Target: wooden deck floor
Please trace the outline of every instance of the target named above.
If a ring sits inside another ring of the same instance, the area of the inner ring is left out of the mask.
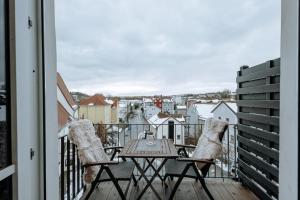
[[[210,180],[207,180],[207,185],[212,194],[216,200],[258,200],[258,198],[248,189],[242,186],[240,183],[229,180],[225,181],[216,179]],[[201,187],[200,183],[195,181],[191,179],[185,179],[181,184],[177,191],[174,199],[179,200],[183,199],[188,200],[198,199],[205,200],[209,199],[204,191]],[[92,200],[120,200],[118,193],[112,183],[101,183],[90,198]],[[167,199],[174,182],[168,182],[169,186],[165,191],[163,188],[160,181],[156,180],[153,185],[159,193],[163,199]],[[131,184],[127,197],[127,199],[133,200],[137,198],[138,192],[142,190],[145,184],[145,181],[140,181],[139,186],[135,187]],[[157,199],[155,195],[149,188],[144,195],[142,199],[147,200]],[[127,182],[125,182],[122,185],[124,191],[126,186]]]

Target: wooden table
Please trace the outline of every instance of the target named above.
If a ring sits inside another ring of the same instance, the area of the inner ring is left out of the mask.
[[[173,159],[178,157],[177,151],[173,143],[173,140],[164,139],[160,139],[154,140],[152,145],[147,144],[150,141],[143,139],[138,140],[130,140],[126,146],[122,150],[119,155],[119,157],[130,158],[135,164],[139,172],[141,173],[141,177],[143,177],[147,183],[143,190],[139,194],[137,199],[141,199],[142,195],[146,192],[146,190],[150,187],[158,198],[158,199],[162,199],[152,185],[152,183],[157,175],[162,181],[162,177],[158,174],[163,167],[168,159]],[[136,158],[145,158],[148,163],[148,165],[144,170],[137,161]],[[145,174],[150,167],[154,170],[154,174],[149,181]],[[154,160],[159,158],[163,160],[157,169],[152,164]]]

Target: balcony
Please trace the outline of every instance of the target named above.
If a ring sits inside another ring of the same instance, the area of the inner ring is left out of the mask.
[[[237,113],[238,121],[238,125],[230,125],[223,138],[223,152],[216,160],[216,164],[211,166],[206,177],[208,181],[208,186],[216,199],[258,199],[278,199],[279,133],[279,94],[280,60],[277,59],[266,62],[254,67],[249,68],[245,66],[241,67],[237,78],[238,88],[237,90],[238,100],[237,104],[239,108]],[[95,124],[94,126],[96,133],[101,139],[104,146],[124,146],[132,139],[140,138],[149,132],[153,132],[160,139],[164,138],[173,139],[175,144],[196,144],[199,137],[202,133],[203,128],[201,124],[188,124],[184,123],[174,124],[170,128],[170,124],[162,124],[158,125],[142,123],[130,124]],[[76,146],[70,143],[65,133],[59,139],[61,152],[60,157],[60,189],[61,199],[72,199],[80,197],[84,199],[86,188],[81,178],[83,171],[77,155]],[[176,199],[188,198],[189,199],[204,199],[208,198],[195,180],[184,179],[176,194]],[[93,199],[119,199],[118,195],[109,182],[101,185],[93,194]],[[172,187],[173,182],[169,182],[168,188],[162,187],[159,180],[155,180],[156,182],[155,186],[160,193],[161,198],[165,198]],[[131,186],[130,191],[130,199],[135,199],[137,192],[145,183],[142,179],[136,188]],[[145,196],[151,200],[153,195],[151,191],[147,190]],[[152,171],[148,170],[146,176],[153,176]],[[137,170],[133,173],[136,177],[140,176]],[[162,169],[159,175],[164,176],[164,169]],[[154,166],[156,169],[158,160],[155,161]],[[188,150],[189,155],[193,154],[192,150]],[[143,162],[143,159],[139,159],[138,162]]]
[[[211,167],[207,176],[207,183],[210,190],[216,199],[258,199],[250,190],[243,186],[238,181],[237,169],[237,156],[234,150],[237,146],[236,140],[230,140],[231,136],[236,139],[237,125],[229,125],[228,129],[225,133],[223,141],[223,146],[224,150],[222,155],[216,160],[216,164]],[[82,200],[89,188],[85,188],[81,176],[83,172],[80,162],[77,155],[76,147],[67,139],[67,133],[59,137],[60,149],[64,149],[64,153],[60,155],[60,169],[60,183],[60,191],[61,199],[73,199],[81,197]],[[151,130],[151,125],[147,124],[94,124],[96,133],[102,140],[104,146],[125,146],[130,139],[136,139]],[[191,179],[184,179],[176,194],[175,199],[180,199],[188,194],[189,199],[208,199],[199,182]],[[202,132],[203,128],[203,124],[186,124],[182,125],[175,125],[174,130],[182,130],[184,137],[181,144],[195,144]],[[112,183],[101,183],[98,188],[93,194],[90,199],[119,199],[118,193]],[[168,194],[174,183],[167,181],[169,188],[163,188],[161,182],[158,178],[153,184],[164,200]],[[135,199],[139,191],[146,183],[142,178],[135,188],[131,183],[127,198],[130,199]],[[155,199],[154,193],[148,189],[142,199]],[[149,170],[146,175],[150,178],[153,174],[153,170]],[[140,173],[135,169],[134,176],[139,177]],[[168,129],[168,125],[162,125],[162,130]],[[158,167],[158,162],[154,162],[154,167]],[[192,154],[193,150],[188,150],[188,154]],[[143,159],[137,159],[142,165]],[[160,174],[164,176],[164,167]],[[123,188],[127,184],[124,183]],[[111,152],[106,153],[111,155]],[[178,134],[174,131],[175,135]],[[174,140],[175,142],[179,140]]]

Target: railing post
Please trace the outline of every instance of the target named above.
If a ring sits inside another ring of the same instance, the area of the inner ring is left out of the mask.
[[[75,152],[77,152],[76,156],[77,154],[76,158],[77,156],[77,193],[81,192],[80,191],[80,166],[81,164],[79,159],[78,150]]]
[[[61,142],[60,146],[61,150],[60,151],[61,156],[60,159],[60,199],[63,200],[64,200],[65,189],[64,174],[64,168],[65,164],[64,159],[65,147],[64,143],[65,137],[61,137],[60,140],[60,144]]]
[[[67,138],[67,199],[70,200],[70,142]]]
[[[71,147],[72,145],[72,195],[73,193],[72,197],[75,198],[76,195],[75,188],[76,174],[75,176],[76,171],[75,164],[76,159],[75,156],[75,150],[76,152],[75,148],[75,144],[72,143]]]

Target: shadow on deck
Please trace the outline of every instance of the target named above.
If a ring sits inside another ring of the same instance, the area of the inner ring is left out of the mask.
[[[207,185],[213,196],[217,200],[258,200],[258,198],[248,189],[242,186],[241,183],[228,180],[223,181],[222,179],[207,179]],[[205,200],[209,200],[209,198],[201,187],[200,183],[195,181],[191,179],[185,179],[181,184],[178,189],[175,196],[174,200],[183,200],[181,199],[189,200],[198,199]],[[119,194],[111,182],[106,183],[101,183],[92,195],[90,200],[120,200]],[[167,199],[171,189],[175,183],[175,179],[171,182],[167,181],[169,187],[165,189],[163,188],[161,183],[159,180],[155,180],[153,184],[155,188],[159,193],[162,199]],[[145,185],[145,181],[139,181],[138,187],[134,187],[132,183],[131,184],[127,195],[127,199],[134,200]],[[149,187],[148,189],[141,199],[149,199],[147,200],[157,199],[155,195]],[[126,184],[129,182],[125,182],[122,185],[123,190],[125,190]],[[81,198],[82,200],[85,198]]]

